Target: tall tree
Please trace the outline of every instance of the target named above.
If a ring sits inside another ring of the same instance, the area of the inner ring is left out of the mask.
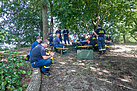
[[[53,9],[53,1],[51,0],[49,0],[50,6],[50,17],[51,17],[50,21],[51,19],[50,24],[50,32],[53,32],[53,25],[54,27],[53,22],[53,13],[52,15]]]
[[[43,39],[47,39],[48,37],[48,21],[47,8],[47,0],[44,0],[43,4],[42,2],[42,12],[43,26]]]

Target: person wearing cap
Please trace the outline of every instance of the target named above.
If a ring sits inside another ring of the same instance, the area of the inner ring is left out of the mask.
[[[78,38],[75,32],[74,37],[73,35],[71,41],[73,46],[77,49],[79,49],[79,47],[77,47],[82,45],[77,42],[78,40]]]
[[[59,38],[62,43],[62,39],[60,27],[58,27],[58,29],[55,34],[59,33],[60,34]]]
[[[51,54],[47,53],[48,52],[44,49],[47,48],[48,44],[48,40],[44,39],[41,44],[42,45],[39,44],[32,50],[30,60],[32,67],[36,68],[37,67],[41,67],[41,69],[40,69],[43,74],[49,76],[50,75],[49,71],[49,67],[52,63],[52,61],[51,57],[53,57],[54,53],[54,52],[49,53]]]
[[[48,39],[50,47],[51,46],[53,45],[53,37],[51,32],[50,31]]]
[[[69,45],[70,44],[69,39],[69,32],[65,26],[65,30],[63,31],[64,39],[65,45],[66,43],[67,40]]]
[[[107,46],[106,45],[106,50],[110,49],[109,48],[109,46],[112,42],[112,38],[109,34],[108,32],[107,34],[107,38],[106,36],[105,42]]]
[[[59,47],[64,48],[62,47],[66,48],[66,45],[65,47],[64,43],[61,42],[59,38],[60,34],[58,33],[57,33],[53,41],[53,45],[56,53],[58,49],[55,47]],[[66,50],[63,50],[63,53],[66,54]]]
[[[105,38],[104,38],[106,33],[104,29],[102,29],[102,27],[99,23],[98,28],[98,29],[94,31],[95,36],[96,34],[97,40],[97,45],[99,50],[99,54],[102,55],[102,52],[104,54],[106,50],[105,47]]]

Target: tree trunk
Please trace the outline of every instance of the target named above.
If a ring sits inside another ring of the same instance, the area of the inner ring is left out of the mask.
[[[48,20],[47,11],[47,7],[46,0],[43,0],[46,2],[42,4],[42,11],[43,25],[43,39],[47,39],[48,37]]]
[[[53,32],[53,18],[52,13],[53,5],[51,1],[50,0],[50,4],[51,16],[50,28],[50,32]]]
[[[22,48],[21,47],[20,41],[18,36],[18,49]]]
[[[126,43],[125,34],[123,34],[123,38],[125,44]]]

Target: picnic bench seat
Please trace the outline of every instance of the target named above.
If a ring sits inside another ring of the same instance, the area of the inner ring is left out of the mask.
[[[94,47],[91,45],[87,45],[83,46],[77,46],[83,48]]]
[[[60,49],[61,51],[61,58],[62,56],[63,50],[68,50],[68,48],[66,48],[56,47],[56,49]]]

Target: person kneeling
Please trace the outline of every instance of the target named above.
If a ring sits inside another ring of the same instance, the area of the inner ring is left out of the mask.
[[[45,48],[48,46],[48,40],[44,39],[41,44],[40,46],[40,44],[38,45],[32,50],[31,54],[30,61],[32,65],[32,67],[36,68],[37,67],[41,67],[41,72],[45,75],[49,76],[50,75],[49,71],[49,67],[52,63],[52,61],[51,56],[52,58],[54,54],[52,51],[50,54],[46,52]]]

